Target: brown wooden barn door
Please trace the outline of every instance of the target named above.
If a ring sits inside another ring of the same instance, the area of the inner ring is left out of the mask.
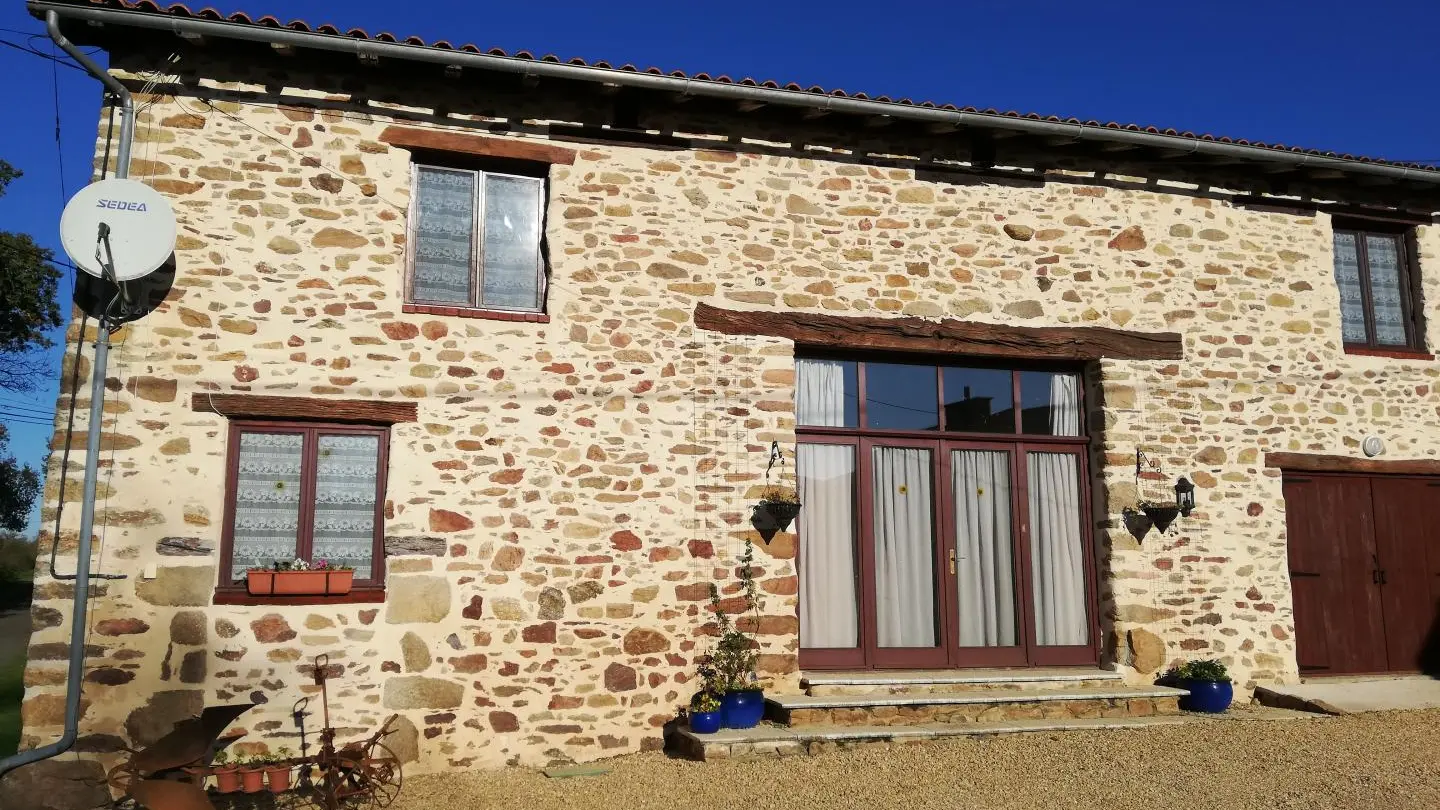
[[[1318,476],[1286,476],[1284,483],[1287,519],[1288,553],[1294,603],[1298,662],[1302,675],[1384,672],[1388,669],[1388,655],[1379,581],[1375,572],[1379,569],[1370,481],[1362,477]]]
[[[1424,669],[1425,648],[1437,620],[1437,595],[1434,591],[1436,563],[1440,563],[1440,526],[1436,522],[1440,517],[1435,501],[1440,498],[1440,488],[1432,480],[1413,478],[1376,478],[1371,480],[1375,515],[1378,567],[1376,572],[1383,610],[1389,671],[1412,671]]]

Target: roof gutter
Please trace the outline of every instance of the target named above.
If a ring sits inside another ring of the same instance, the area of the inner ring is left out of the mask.
[[[266,43],[370,57],[387,58],[540,77],[611,84],[648,90],[782,106],[821,109],[833,112],[968,127],[1017,131],[1036,135],[1123,144],[1297,167],[1325,168],[1354,174],[1440,185],[1440,171],[1373,164],[1360,161],[1205,140],[1191,136],[1167,135],[936,108],[755,86],[476,53],[419,45],[381,42],[345,36],[230,22],[177,17],[151,12],[32,0],[27,5],[36,16],[52,11],[73,20],[171,32],[181,34]]]

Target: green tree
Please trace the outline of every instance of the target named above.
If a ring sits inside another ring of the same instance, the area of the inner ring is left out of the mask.
[[[0,528],[18,532],[26,529],[30,510],[41,489],[40,475],[28,465],[23,465],[8,453],[8,430],[0,423]]]
[[[27,234],[0,231],[0,389],[23,391],[33,389],[35,381],[46,376],[45,364],[36,351],[50,348],[54,343],[45,333],[63,324],[58,298],[58,284],[62,274],[53,264],[53,252],[36,244]],[[7,186],[23,173],[0,159],[0,196],[4,195]]]

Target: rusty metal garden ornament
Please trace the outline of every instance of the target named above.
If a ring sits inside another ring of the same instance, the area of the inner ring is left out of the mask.
[[[108,772],[109,786],[147,810],[215,810],[204,782],[217,771],[211,764],[213,757],[244,734],[220,737],[227,726],[255,704],[206,707],[199,716],[176,723],[173,730],[145,749],[129,751],[130,759]],[[398,794],[403,780],[400,759],[380,741],[394,730],[390,728],[399,715],[392,715],[371,737],[335,748],[335,730],[330,723],[326,682],[330,675],[328,656],[320,655],[314,660],[314,679],[321,692],[324,726],[319,735],[319,746],[315,755],[274,761],[270,764],[297,770],[299,776],[292,794],[300,801],[328,810],[378,810],[391,804]],[[301,726],[301,751],[306,751]]]

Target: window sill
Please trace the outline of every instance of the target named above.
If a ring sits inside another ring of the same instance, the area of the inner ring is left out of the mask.
[[[383,586],[354,587],[349,593],[342,595],[288,595],[258,596],[249,594],[244,588],[219,588],[214,592],[213,605],[307,605],[332,604],[383,603],[385,599],[385,590]]]
[[[1436,358],[1433,354],[1419,350],[1403,348],[1379,348],[1364,346],[1346,346],[1344,350],[1346,354],[1351,355],[1427,361],[1432,361]]]
[[[458,307],[415,304],[407,304],[402,305],[402,312],[408,314],[423,314],[452,317],[547,324],[551,321],[548,314],[536,312],[517,312]]]

